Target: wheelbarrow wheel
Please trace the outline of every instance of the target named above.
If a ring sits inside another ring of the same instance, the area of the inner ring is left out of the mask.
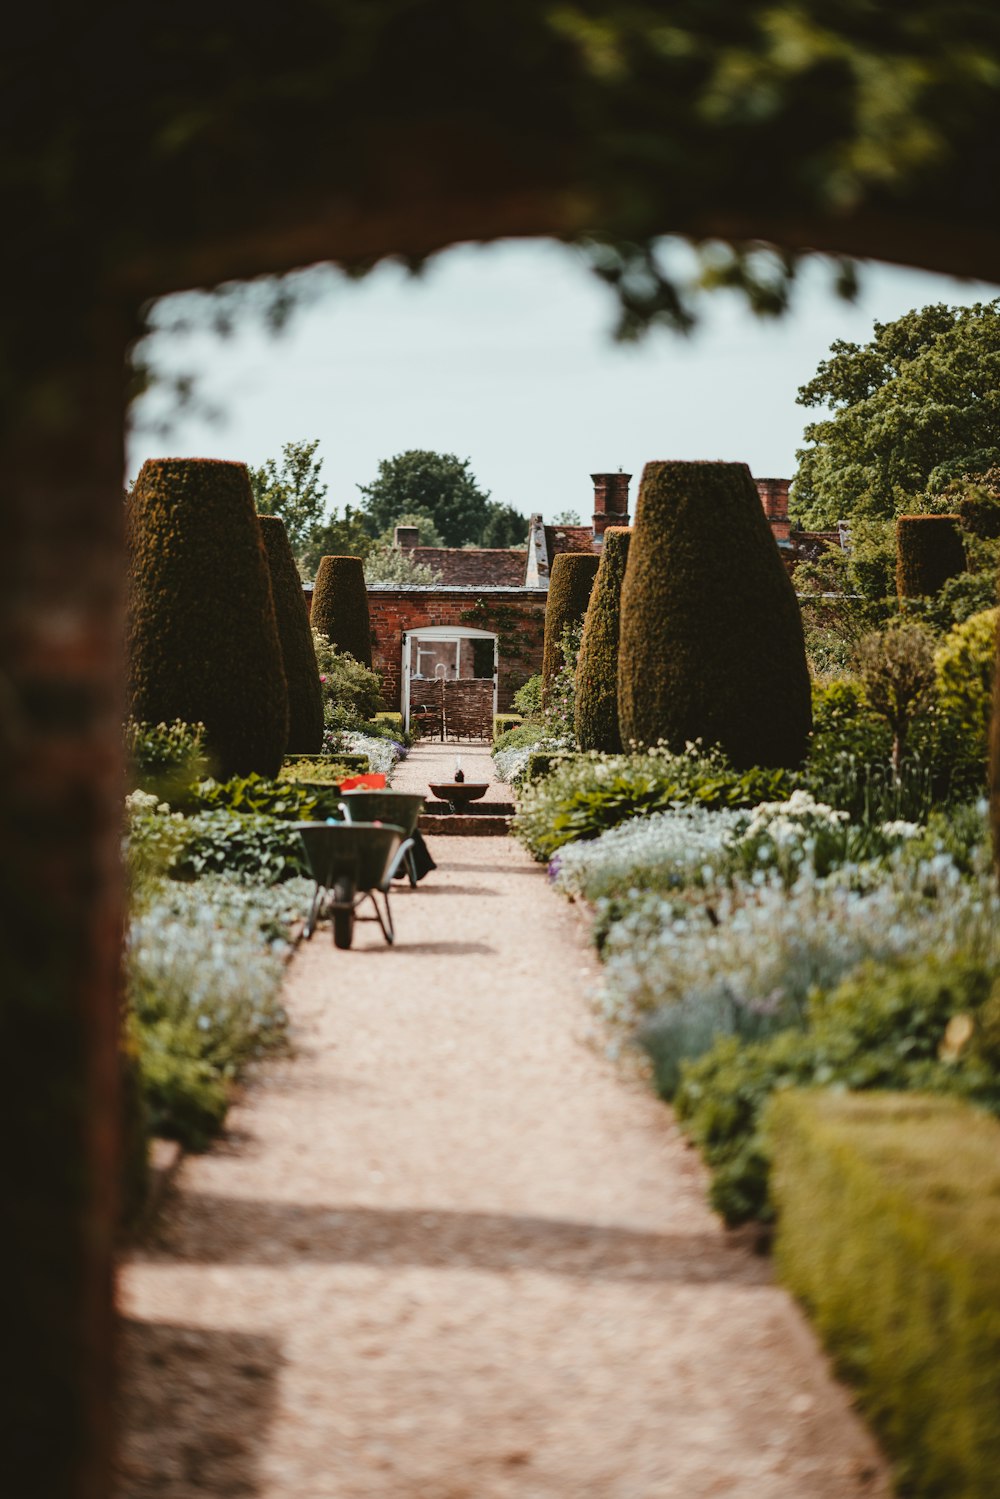
[[[349,876],[342,876],[335,881],[333,888],[332,928],[334,944],[339,949],[349,949],[352,944],[354,924],[354,909],[355,883]]]

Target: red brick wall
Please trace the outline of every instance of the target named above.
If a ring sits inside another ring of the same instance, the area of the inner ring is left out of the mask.
[[[385,709],[400,710],[403,635],[407,631],[423,627],[452,625],[486,630],[499,635],[498,711],[509,711],[514,693],[529,677],[541,671],[546,594],[537,590],[446,591],[397,589],[371,589],[368,596],[373,636],[373,666],[382,674]]]

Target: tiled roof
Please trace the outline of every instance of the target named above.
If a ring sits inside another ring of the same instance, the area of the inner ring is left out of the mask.
[[[527,558],[527,549],[446,548],[417,547],[404,550],[417,563],[431,567],[440,574],[440,582],[446,586],[477,586],[520,587],[524,585]]]
[[[561,553],[592,553],[596,551],[593,529],[588,526],[567,526],[545,525],[544,530],[550,567],[555,556]]]

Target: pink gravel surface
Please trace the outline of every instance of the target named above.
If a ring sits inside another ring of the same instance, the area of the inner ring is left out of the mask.
[[[662,1104],[605,1058],[585,998],[599,978],[579,916],[547,888],[544,874],[510,839],[441,838],[431,845],[440,869],[395,899],[398,945],[390,951],[374,926],[359,926],[351,952],[335,951],[325,927],[295,956],[286,986],[296,1054],[263,1068],[231,1115],[229,1136],[207,1155],[185,1160],[153,1238],[124,1265],[121,1499],[258,1496],[262,1499],[709,1499],[842,1499],[889,1494],[885,1466],[791,1299],[773,1283],[769,1262],[726,1233],[705,1204],[703,1171]]]

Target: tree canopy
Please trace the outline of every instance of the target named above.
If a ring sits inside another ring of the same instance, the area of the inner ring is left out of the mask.
[[[409,450],[379,463],[378,475],[370,484],[358,486],[364,498],[363,507],[371,533],[377,535],[390,531],[402,519],[415,512],[428,518],[445,546],[457,547],[470,543],[479,543],[496,507],[490,506],[489,491],[481,489],[470,469],[470,460],[428,450]]]
[[[261,514],[279,516],[284,522],[288,539],[294,553],[299,554],[323,519],[327,486],[319,477],[323,460],[316,455],[320,440],[287,442],[283,445],[280,463],[268,458],[262,466],[248,470],[257,511]]]
[[[982,473],[1000,463],[1000,300],[966,308],[936,304],[912,311],[889,324],[875,324],[873,341],[863,345],[837,340],[811,380],[799,390],[798,403],[808,407],[828,407],[830,414],[808,425],[792,492],[792,514],[808,528],[825,529],[854,516],[889,517],[910,506],[919,494],[940,492],[955,478]]]

